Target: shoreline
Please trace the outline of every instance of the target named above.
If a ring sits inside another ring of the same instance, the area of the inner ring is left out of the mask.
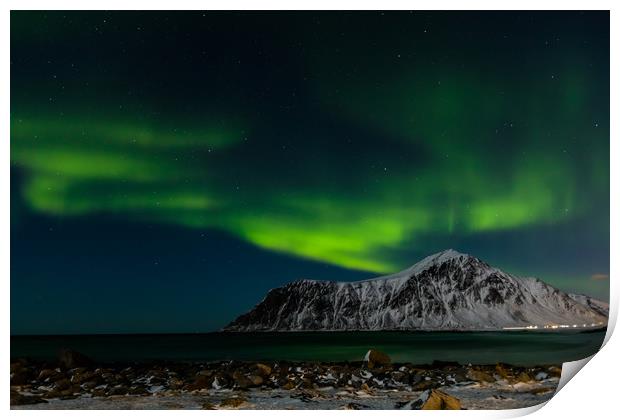
[[[305,409],[413,409],[430,407],[468,409],[503,409],[529,407],[547,401],[555,393],[561,372],[561,365],[543,365],[532,367],[515,366],[501,363],[493,365],[476,365],[437,361],[431,364],[391,363],[386,355],[384,359],[353,362],[232,361],[200,363],[194,362],[173,362],[97,363],[76,352],[65,350],[57,362],[11,359],[11,409]]]
[[[456,333],[460,334],[469,333],[475,334],[478,333],[523,332],[557,334],[570,333],[586,333],[607,332],[608,325],[602,325],[604,326],[567,328],[560,329],[544,328],[531,328],[521,327],[497,329],[391,329],[372,330],[356,329],[345,330],[341,329],[333,330],[262,330],[244,331],[223,329],[203,332],[134,333],[104,333],[82,334],[77,333],[73,334],[12,334],[9,338],[40,338],[85,337],[122,337],[126,336],[130,337],[143,336],[192,336],[225,334],[226,335],[279,334],[286,335],[290,334],[323,333],[349,333],[353,332],[358,333]]]

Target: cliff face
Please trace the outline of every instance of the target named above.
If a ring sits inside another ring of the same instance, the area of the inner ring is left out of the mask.
[[[225,331],[387,330],[493,330],[515,327],[558,325],[582,327],[603,326],[607,321],[607,307],[605,303],[580,295],[569,295],[537,279],[515,277],[491,266],[474,257],[451,250],[447,250],[430,256],[400,273],[358,282],[336,282],[309,280],[300,280],[272,290],[254,309],[240,316],[226,327]]]

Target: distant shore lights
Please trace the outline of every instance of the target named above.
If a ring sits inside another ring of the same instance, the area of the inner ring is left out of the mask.
[[[540,328],[543,329],[549,329],[556,330],[554,329],[577,328],[589,328],[601,326],[603,325],[603,322],[594,323],[588,324],[585,323],[580,325],[576,324],[568,325],[570,324],[547,324],[541,327],[537,325],[533,325],[513,327],[504,327],[503,330],[535,330]]]

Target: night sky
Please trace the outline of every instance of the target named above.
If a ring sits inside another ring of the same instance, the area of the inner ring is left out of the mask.
[[[60,333],[201,332],[217,329],[258,302],[268,290],[298,278],[356,280],[404,269],[425,256],[449,248],[470,253],[513,274],[536,276],[565,290],[609,299],[609,14],[605,12],[330,12],[11,12],[11,334]]]

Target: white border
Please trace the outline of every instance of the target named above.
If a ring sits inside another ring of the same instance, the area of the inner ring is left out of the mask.
[[[2,56],[6,61],[2,68],[3,92],[2,99],[3,117],[0,123],[5,136],[1,151],[4,165],[0,185],[2,195],[1,254],[3,277],[3,335],[2,358],[6,364],[9,359],[10,331],[10,282],[10,164],[10,130],[9,126],[10,104],[10,69],[8,65],[10,44],[10,10],[57,10],[61,9],[94,10],[166,10],[170,9],[191,10],[280,10],[347,10],[352,9],[413,10],[611,10],[611,45],[618,46],[618,34],[617,1],[567,1],[533,0],[511,1],[473,0],[416,1],[388,0],[379,1],[357,0],[272,1],[230,0],[217,2],[189,0],[164,1],[110,0],[106,1],[96,0],[86,2],[73,0],[46,1],[42,0],[2,1],[3,9],[0,19]],[[604,349],[593,357],[586,367],[540,410],[541,406],[520,410],[441,412],[416,412],[415,416],[431,417],[508,418],[533,413],[531,418],[607,418],[615,405],[617,396],[616,388],[620,370],[615,356],[619,349],[618,338],[610,336],[617,319],[619,297],[617,287],[612,286],[610,292],[611,308],[610,325]],[[151,419],[204,415],[221,418],[287,419],[292,415],[300,419],[314,419],[316,412],[301,410],[293,412],[274,411],[227,412],[223,411],[195,412],[175,411],[123,412],[122,416],[133,416]],[[618,186],[618,141],[611,143],[611,196],[610,245],[611,255],[618,255],[618,197],[620,193]],[[618,51],[611,48],[610,72],[611,78],[611,124],[610,139],[618,139],[618,119],[617,113],[618,85],[614,76],[620,74],[618,63]],[[51,418],[108,418],[108,412],[92,411],[65,411],[61,412],[9,411],[10,416],[32,418],[40,413]],[[398,418],[413,415],[407,412],[390,411],[384,414],[374,411],[324,412],[320,415],[361,419],[374,419],[378,414]],[[9,408],[9,375],[7,369],[1,377],[4,391],[3,398],[5,410]],[[618,274],[618,264],[611,258],[610,278],[615,279]]]

